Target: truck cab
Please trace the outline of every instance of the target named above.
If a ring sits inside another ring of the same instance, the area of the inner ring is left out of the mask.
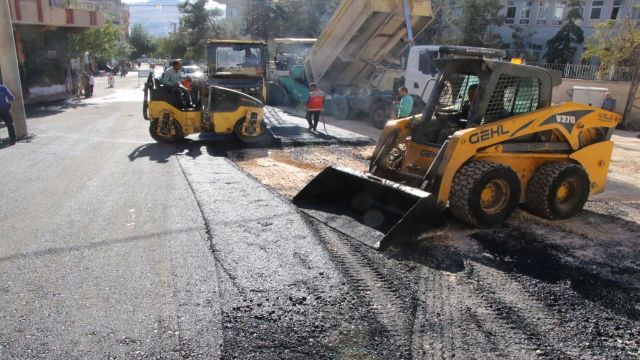
[[[506,58],[506,51],[501,49],[482,48],[474,47],[457,46],[435,45],[418,45],[410,48],[406,64],[405,83],[410,95],[420,98],[426,103],[435,85],[439,72],[438,68],[432,62],[437,59],[454,58],[481,58],[493,60],[500,60]]]

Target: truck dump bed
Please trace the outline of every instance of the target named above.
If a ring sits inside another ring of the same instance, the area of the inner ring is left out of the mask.
[[[400,56],[408,44],[403,4],[403,0],[344,0],[334,14],[308,55],[305,62],[305,71],[310,81],[316,82],[324,89],[338,88],[344,86],[366,87],[376,70],[387,68],[391,64],[400,65]],[[432,17],[431,0],[409,0],[409,5],[413,34],[417,35],[427,28]]]

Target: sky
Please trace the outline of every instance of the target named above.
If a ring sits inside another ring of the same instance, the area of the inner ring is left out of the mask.
[[[164,36],[179,22],[180,14],[175,6],[130,6],[131,25],[139,23],[143,25],[150,33],[156,36]],[[135,5],[150,4],[148,5],[161,4],[177,4],[179,0],[123,0],[127,4]],[[207,8],[219,8],[224,10],[225,6],[218,3],[212,0],[209,0]]]

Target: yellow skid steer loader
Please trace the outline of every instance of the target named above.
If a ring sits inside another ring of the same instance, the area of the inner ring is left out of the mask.
[[[410,241],[425,231],[442,226],[446,222],[443,212],[447,207],[455,218],[474,227],[502,224],[520,204],[533,214],[549,219],[568,218],[581,211],[589,195],[604,191],[613,148],[611,137],[620,119],[619,115],[598,108],[571,102],[551,105],[552,89],[562,82],[558,73],[541,68],[479,58],[435,60],[439,73],[433,92],[422,115],[387,122],[372,157],[369,175],[338,168],[328,168],[311,181],[292,201],[304,211],[328,225],[377,249],[383,249],[395,243]]]

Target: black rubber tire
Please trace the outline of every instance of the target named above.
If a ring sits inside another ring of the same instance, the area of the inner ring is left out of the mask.
[[[390,113],[387,107],[384,103],[375,103],[371,108],[369,112],[369,121],[372,126],[379,129],[383,129],[387,122],[390,118]]]
[[[146,120],[151,120],[148,111],[149,86],[148,85],[145,81],[143,93],[144,96],[143,101],[143,118]]]
[[[347,97],[337,95],[333,97],[332,106],[332,112],[334,117],[339,120],[345,120],[351,118],[351,111],[348,99]]]
[[[148,103],[146,99],[144,100],[143,101],[143,118],[146,120],[150,120],[150,117],[148,113]]]
[[[169,137],[161,136],[157,133],[158,121],[159,120],[155,119],[150,122],[149,131],[152,138],[159,143],[176,143],[181,141],[184,139],[184,135],[179,123],[174,121],[174,125],[177,129],[177,135]]]
[[[259,136],[251,137],[245,136],[241,134],[241,125],[245,120],[244,116],[243,118],[239,119],[234,126],[234,132],[238,139],[245,143],[248,143],[252,144],[264,141],[269,138],[267,130],[265,121],[261,121],[262,132]]]
[[[449,200],[449,204],[451,212],[459,220],[472,226],[497,225],[504,223],[517,207],[520,196],[520,181],[516,173],[508,166],[493,162],[483,161],[472,161],[458,170],[454,177]],[[508,200],[502,209],[495,213],[487,213],[481,206],[481,195],[486,186],[493,180],[504,180],[510,191]]]
[[[590,181],[586,172],[581,166],[569,163],[548,163],[538,168],[529,182],[526,193],[526,207],[528,211],[535,215],[548,219],[566,219],[576,214],[582,210],[588,198],[590,191]],[[561,184],[569,179],[573,179],[576,183],[575,191],[568,204],[563,205],[558,202],[556,195]]]
[[[375,154],[373,154],[369,165],[369,172],[374,175],[379,176],[383,176],[385,172],[382,168],[378,165],[381,160],[388,157],[396,141],[398,135],[398,131],[394,131],[386,138],[379,152]]]

